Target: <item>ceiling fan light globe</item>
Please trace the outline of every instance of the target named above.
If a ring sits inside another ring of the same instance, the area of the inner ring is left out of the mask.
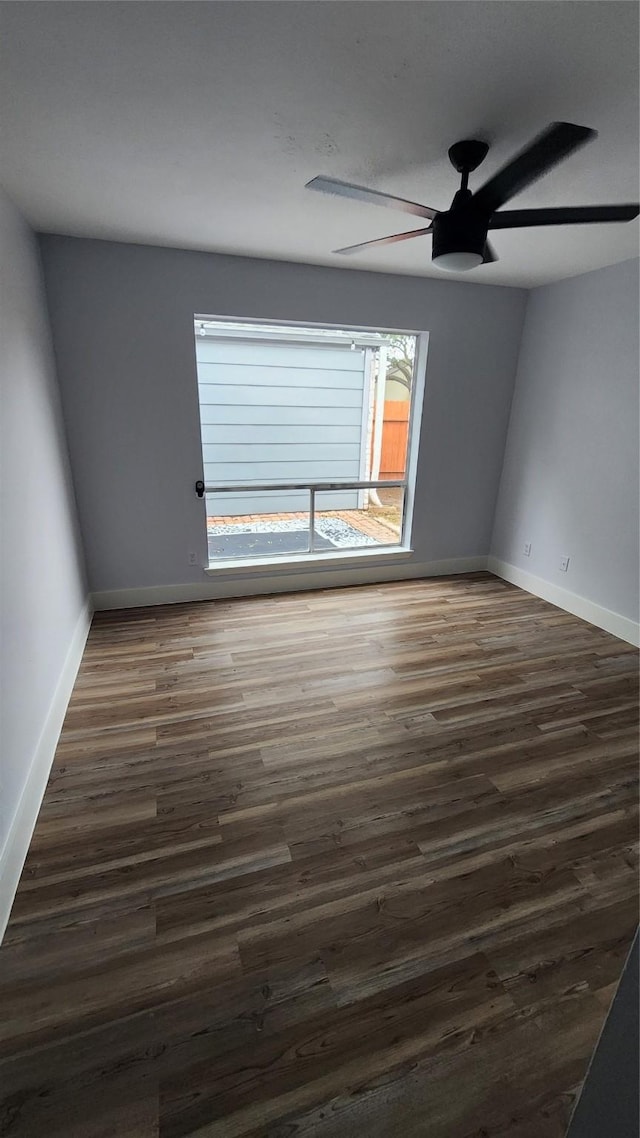
[[[432,262],[435,267],[442,270],[450,272],[465,272],[477,267],[482,264],[483,258],[481,253],[466,251],[453,251],[443,253],[433,258]]]

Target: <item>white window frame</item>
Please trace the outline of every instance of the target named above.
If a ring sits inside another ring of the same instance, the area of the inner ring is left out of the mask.
[[[408,560],[412,555],[411,538],[413,523],[420,429],[425,391],[429,333],[423,330],[400,328],[379,328],[306,322],[194,314],[194,329],[198,322],[226,325],[223,337],[245,339],[253,328],[255,334],[250,338],[267,342],[284,339],[280,330],[286,328],[291,343],[291,330],[300,329],[302,341],[331,345],[344,342],[344,336],[331,338],[331,331],[353,335],[354,339],[397,334],[416,336],[416,349],[408,430],[407,463],[404,479],[369,481],[363,479],[336,483],[281,483],[250,486],[253,491],[307,489],[310,493],[309,525],[310,533],[310,551],[294,554],[275,554],[267,558],[258,557],[237,559],[227,558],[209,564],[204,571],[213,576],[229,574],[249,576],[255,571],[260,572],[291,568],[317,569],[324,563],[339,566],[382,563],[395,560]],[[389,488],[398,486],[404,488],[402,529],[399,542],[342,550],[313,550],[315,493],[330,489],[344,489]],[[242,484],[221,486],[207,485],[201,479],[205,530],[206,526],[206,493],[237,492],[246,488]],[[318,329],[318,339],[309,336],[309,330]],[[238,325],[237,329],[229,330],[228,324]],[[273,327],[273,336],[267,329]]]

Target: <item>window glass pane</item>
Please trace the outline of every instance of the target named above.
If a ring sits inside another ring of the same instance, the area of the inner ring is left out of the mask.
[[[379,490],[362,490],[339,494],[321,491],[315,494],[314,548],[326,548],[327,541],[335,549],[357,549],[401,544],[404,495],[404,488],[390,488]]]
[[[334,550],[399,545],[403,526],[404,494],[403,489],[317,491],[315,538],[309,549],[309,487],[326,482],[343,486],[370,481],[401,481],[407,477],[410,420],[417,341],[416,335],[368,330],[273,325],[195,317],[195,336],[204,477],[207,487],[234,487],[228,492],[207,494],[207,522],[210,560],[311,552],[317,558]]]
[[[284,554],[309,552],[309,491],[292,493],[285,491],[252,492],[206,494],[209,561],[257,557],[269,558]]]

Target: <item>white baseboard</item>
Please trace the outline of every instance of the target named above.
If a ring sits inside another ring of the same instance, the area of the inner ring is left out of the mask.
[[[640,646],[640,624],[573,592],[490,555],[487,561],[487,567],[490,572],[513,584],[590,623],[637,647]]]
[[[92,596],[94,610],[102,610],[159,605],[245,596],[388,582],[414,578],[421,578],[482,571],[486,570],[486,556],[476,556],[424,563],[402,562],[334,569],[320,568],[316,571],[270,572],[232,578],[225,576],[218,579],[209,577],[200,584],[185,584],[95,592]]]
[[[92,608],[88,603],[77,622],[58,681],[30,767],[28,776],[0,855],[0,943],[4,934],[48,780],[56,748],[69,700],[83,653],[91,622]]]

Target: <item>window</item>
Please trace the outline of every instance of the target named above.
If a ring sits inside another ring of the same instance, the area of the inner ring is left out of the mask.
[[[320,559],[334,554],[388,552],[408,544],[414,448],[411,444],[419,397],[418,382],[424,337],[411,333],[227,321],[201,316],[194,318],[209,559],[211,565],[255,559],[275,561],[285,558]]]

